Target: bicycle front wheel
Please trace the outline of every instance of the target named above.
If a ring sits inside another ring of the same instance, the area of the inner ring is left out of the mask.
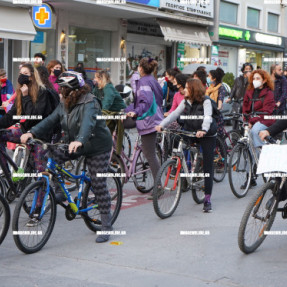
[[[3,195],[0,192],[0,246],[7,234],[9,228],[10,222],[10,209],[8,204]]]
[[[23,252],[27,254],[35,253],[44,247],[50,237],[53,230],[56,219],[56,201],[51,185],[50,190],[45,206],[44,205],[44,200],[46,193],[47,182],[44,179],[30,184],[23,192],[18,201],[14,211],[12,223],[13,237],[17,247]],[[41,218],[41,209],[45,210],[43,215]]]
[[[248,192],[250,186],[252,173],[252,166],[251,157],[247,145],[237,144],[231,152],[228,167],[228,174],[229,182],[231,189],[233,193],[236,197],[241,198],[245,196]]]
[[[175,211],[179,203],[181,195],[181,183],[182,181],[179,173],[177,180],[176,178],[177,168],[177,161],[174,159],[169,159],[163,164],[158,172],[154,185],[153,194],[153,204],[155,212],[160,218],[164,219],[170,217]]]
[[[216,145],[214,153],[214,173],[213,178],[215,182],[222,182],[225,177],[227,169],[227,155],[225,145],[223,141],[220,137],[217,137],[216,140]]]
[[[122,189],[121,184],[119,179],[115,177],[107,177],[107,186],[111,199],[111,223],[113,224],[116,220],[119,214],[122,202]],[[83,214],[83,218],[88,228],[94,232],[100,231],[102,227],[100,212],[97,207]],[[82,205],[82,209],[85,209],[97,204],[94,192],[91,186],[91,183],[87,183],[83,194]],[[114,173],[114,170],[109,169],[108,173]]]
[[[275,218],[278,205],[278,200],[273,195],[273,191],[276,185],[272,182],[268,182],[261,187],[252,197],[250,202],[247,207],[243,215],[239,229],[238,238],[238,244],[241,251],[247,254],[254,252],[262,243],[267,236],[265,232],[270,230]]]

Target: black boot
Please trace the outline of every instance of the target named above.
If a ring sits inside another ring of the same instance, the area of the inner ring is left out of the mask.
[[[110,213],[108,214],[101,214],[101,218],[102,226],[101,231],[103,232],[108,231],[112,231],[113,229],[111,223],[111,215]],[[109,240],[110,236],[109,234],[100,234],[96,239],[96,243],[101,243],[105,242]]]

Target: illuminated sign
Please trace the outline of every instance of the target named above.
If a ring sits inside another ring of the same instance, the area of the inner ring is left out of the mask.
[[[159,0],[128,0],[125,2],[131,2],[144,5],[156,7],[160,7],[160,5]]]
[[[48,29],[52,28],[52,12],[51,7],[47,4],[43,4],[40,6],[33,6],[32,12],[32,16],[33,20],[35,26],[42,29]]]
[[[223,27],[219,27],[219,36],[221,36],[231,38],[238,40],[240,39],[243,40],[249,41],[249,40],[251,36],[250,31],[237,30],[235,29]]]
[[[274,36],[258,33],[256,33],[255,36],[255,40],[258,42],[268,44],[277,45],[281,45],[282,43],[282,38],[280,37]]]

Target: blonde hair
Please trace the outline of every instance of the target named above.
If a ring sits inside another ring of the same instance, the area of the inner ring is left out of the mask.
[[[96,77],[100,78],[102,82],[101,86],[100,84],[99,87],[100,89],[104,88],[108,83],[111,83],[110,76],[110,74],[105,70],[103,70],[99,72],[96,72]]]
[[[31,97],[33,104],[35,104],[37,100],[39,93],[40,89],[46,89],[43,83],[40,78],[38,71],[29,63],[26,63],[22,65],[21,69],[25,68],[29,69],[32,78],[29,84],[28,83],[29,94]],[[20,89],[21,88],[20,84],[17,85],[16,94],[16,103],[17,115],[21,115],[22,113],[22,93]]]

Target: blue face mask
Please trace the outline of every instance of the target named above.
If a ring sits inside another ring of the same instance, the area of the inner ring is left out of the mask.
[[[211,84],[211,80],[208,76],[207,78],[207,84],[210,85]]]

